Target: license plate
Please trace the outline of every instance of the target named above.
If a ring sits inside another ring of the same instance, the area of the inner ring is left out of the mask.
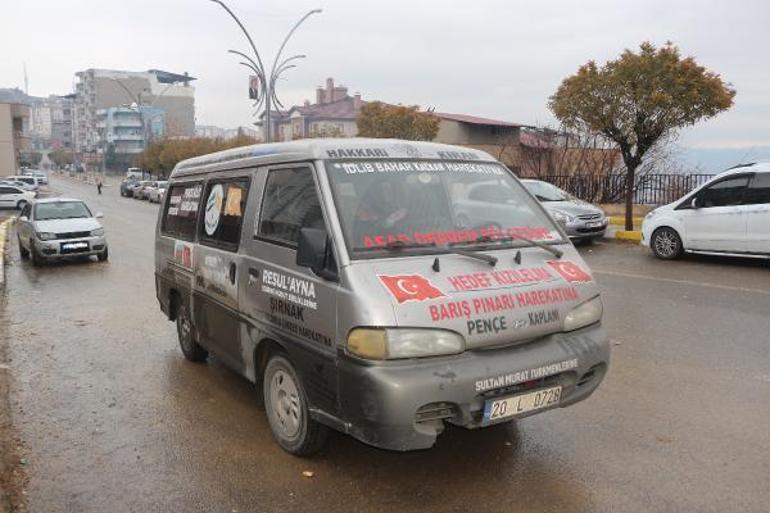
[[[68,250],[81,249],[88,248],[88,243],[86,242],[78,242],[74,243],[68,243],[62,244],[62,249],[64,250]]]
[[[512,417],[551,406],[560,402],[562,389],[560,386],[544,389],[518,395],[486,401],[485,404],[483,422],[485,424]]]
[[[593,228],[598,227],[602,225],[602,222],[600,221],[590,221],[592,222],[587,222],[586,225],[587,228]]]

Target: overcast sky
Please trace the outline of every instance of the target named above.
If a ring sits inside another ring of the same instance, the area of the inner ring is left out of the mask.
[[[553,124],[546,102],[562,79],[591,58],[601,63],[646,40],[660,45],[669,40],[738,88],[734,109],[682,133],[681,144],[693,148],[741,148],[770,147],[770,67],[768,63],[770,4],[767,0],[713,1],[647,0],[643,1],[555,0],[546,1],[490,0],[461,1],[393,0],[372,3],[363,0],[227,0],[249,28],[265,61],[270,62],[285,32],[308,9],[320,7],[324,12],[309,19],[288,45],[286,52],[308,54],[298,69],[288,72],[278,92],[285,104],[302,103],[329,75],[366,99],[433,107],[440,111],[470,114],[530,124]],[[251,123],[245,68],[225,52],[231,48],[247,51],[247,44],[234,23],[219,6],[208,0],[2,0],[0,87],[23,86],[23,62],[27,62],[30,95],[71,92],[75,72],[92,67],[137,70],[156,68],[195,75],[197,123],[233,127]]]

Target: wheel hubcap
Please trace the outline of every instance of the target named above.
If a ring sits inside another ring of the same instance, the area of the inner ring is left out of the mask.
[[[286,437],[290,438],[295,436],[300,429],[301,414],[300,401],[298,389],[292,377],[286,372],[282,370],[278,370],[274,374],[271,380],[270,398],[273,415],[280,429]]]
[[[656,238],[655,245],[656,249],[660,255],[668,257],[673,256],[676,252],[678,248],[678,242],[673,234],[667,231],[665,231],[658,234]]]
[[[186,312],[182,311],[179,318],[179,332],[180,340],[183,346],[188,350],[190,346],[191,334],[191,327],[190,322],[186,314]]]

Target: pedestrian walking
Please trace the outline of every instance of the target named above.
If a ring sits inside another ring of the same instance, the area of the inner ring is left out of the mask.
[[[101,195],[102,193],[102,187],[103,185],[101,179],[98,179],[97,182],[97,186],[98,194]]]

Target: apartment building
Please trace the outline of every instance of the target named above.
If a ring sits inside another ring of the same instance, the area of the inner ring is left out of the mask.
[[[76,150],[80,152],[103,152],[106,141],[101,138],[98,124],[99,118],[98,111],[112,108],[127,107],[131,108],[150,107],[165,110],[165,120],[164,125],[167,135],[174,137],[179,136],[185,137],[194,135],[195,121],[194,88],[189,83],[196,79],[186,74],[178,74],[160,70],[152,70],[137,72],[102,69],[90,69],[76,73],[77,80],[75,93],[73,130]]]

